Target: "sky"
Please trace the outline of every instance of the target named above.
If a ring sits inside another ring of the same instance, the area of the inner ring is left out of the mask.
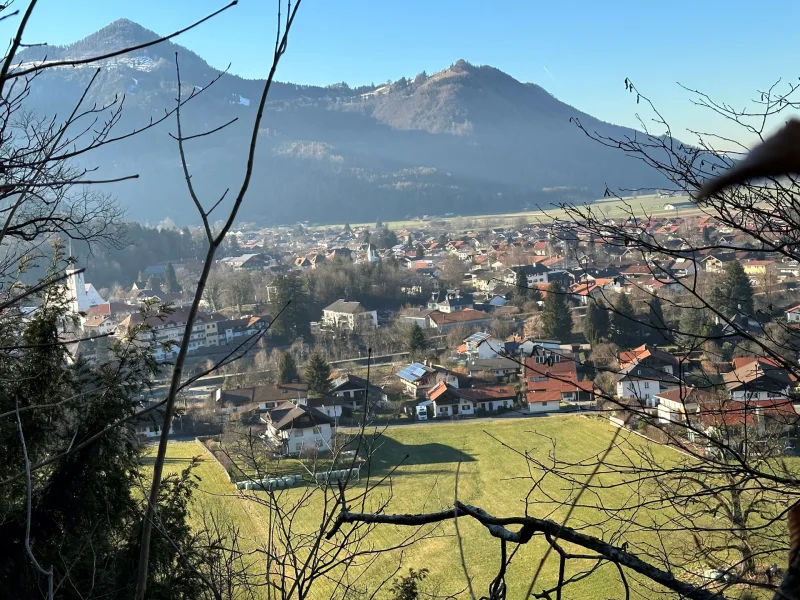
[[[750,144],[754,136],[692,104],[695,95],[681,88],[681,84],[739,108],[752,105],[751,99],[777,81],[800,83],[800,38],[797,34],[800,1],[754,3],[741,0],[600,1],[472,0],[303,0],[286,56],[278,71],[278,80],[319,85],[345,81],[354,86],[440,71],[461,58],[501,69],[521,81],[537,83],[564,102],[608,122],[637,127],[636,113],[644,108],[623,88],[626,77],[658,105],[678,137],[691,142],[687,130],[713,131]],[[170,33],[226,4],[225,0],[39,0],[24,41],[63,44],[82,38],[118,18],[128,18],[160,34]],[[219,69],[231,64],[231,72],[250,78],[264,77],[275,30],[275,1],[240,0],[237,6],[176,40]],[[10,40],[17,20],[0,23]],[[28,0],[16,0],[22,10]]]

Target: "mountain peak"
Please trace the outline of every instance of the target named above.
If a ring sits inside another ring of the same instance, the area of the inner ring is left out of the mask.
[[[85,44],[91,44],[99,42],[112,41],[116,44],[121,46],[128,45],[136,45],[152,41],[160,37],[156,33],[131,20],[125,18],[121,18],[114,21],[92,34],[75,43],[74,45]]]

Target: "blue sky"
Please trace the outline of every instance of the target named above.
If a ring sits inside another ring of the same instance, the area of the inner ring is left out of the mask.
[[[691,142],[685,128],[719,131],[749,142],[748,135],[691,104],[692,95],[681,89],[677,82],[704,91],[739,108],[745,106],[755,93],[779,79],[800,83],[800,43],[796,25],[800,20],[800,2],[771,2],[756,6],[753,2],[708,0],[634,1],[609,0],[569,1],[507,0],[503,2],[466,0],[304,0],[285,62],[280,67],[279,80],[323,85],[340,81],[362,84],[441,70],[460,58],[497,67],[520,80],[538,83],[560,99],[606,121],[635,126],[636,103],[624,90],[624,77],[632,78],[638,88],[655,100],[679,136]],[[226,0],[40,0],[25,41],[61,44],[79,39],[117,18],[127,17],[163,35],[224,5]],[[270,44],[274,40],[275,2],[262,0],[240,0],[238,6],[177,40],[220,68],[232,63],[232,72],[251,78],[264,76]],[[10,38],[12,29],[7,23],[3,32]]]

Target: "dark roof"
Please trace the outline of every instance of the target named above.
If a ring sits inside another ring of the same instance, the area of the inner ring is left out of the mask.
[[[333,424],[333,420],[317,409],[304,405],[296,405],[290,402],[288,402],[272,410],[268,413],[275,429],[280,430],[285,430],[307,428],[324,424]]]
[[[241,404],[284,401],[291,399],[306,398],[308,389],[307,384],[299,383],[291,383],[289,384],[273,385],[252,387],[229,390],[222,390],[220,401],[224,403],[237,404]]]
[[[519,362],[511,358],[499,357],[498,358],[482,359],[477,359],[472,361],[467,364],[467,368],[471,371],[506,369],[522,370]]]
[[[364,390],[368,387],[372,390],[380,390],[379,386],[373,384],[369,384],[367,380],[363,378],[347,373],[333,380],[331,391],[333,392],[345,390]]]
[[[323,310],[339,313],[354,314],[364,312],[367,310],[357,301],[347,301],[343,299],[338,299],[330,305],[324,308]]]
[[[619,375],[619,379],[641,379],[654,381],[658,381],[663,383],[680,384],[680,379],[674,375],[656,367],[639,363],[631,364],[620,370]]]

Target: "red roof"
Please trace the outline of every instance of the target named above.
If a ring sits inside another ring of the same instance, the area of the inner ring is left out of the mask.
[[[542,364],[537,364],[534,357],[525,360],[525,374],[528,390],[526,394],[526,401],[530,403],[546,402],[562,399],[562,393],[578,392],[592,392],[594,388],[592,381],[578,381],[575,362],[569,357],[552,365]],[[532,378],[538,379],[542,377],[547,377],[541,381],[533,381]]]
[[[430,400],[435,400],[444,394],[448,390],[448,386],[444,381],[440,381],[437,385],[430,389],[427,395]]]
[[[479,388],[467,388],[463,389],[459,388],[457,392],[458,395],[476,402],[490,400],[515,398],[517,394],[513,386],[509,385],[492,385]]]
[[[700,416],[703,423],[712,426],[725,426],[750,425],[754,424],[759,413],[771,416],[787,424],[795,423],[798,419],[798,415],[791,400],[785,399],[776,399],[745,401],[725,400],[718,402],[706,402],[700,406]]]

